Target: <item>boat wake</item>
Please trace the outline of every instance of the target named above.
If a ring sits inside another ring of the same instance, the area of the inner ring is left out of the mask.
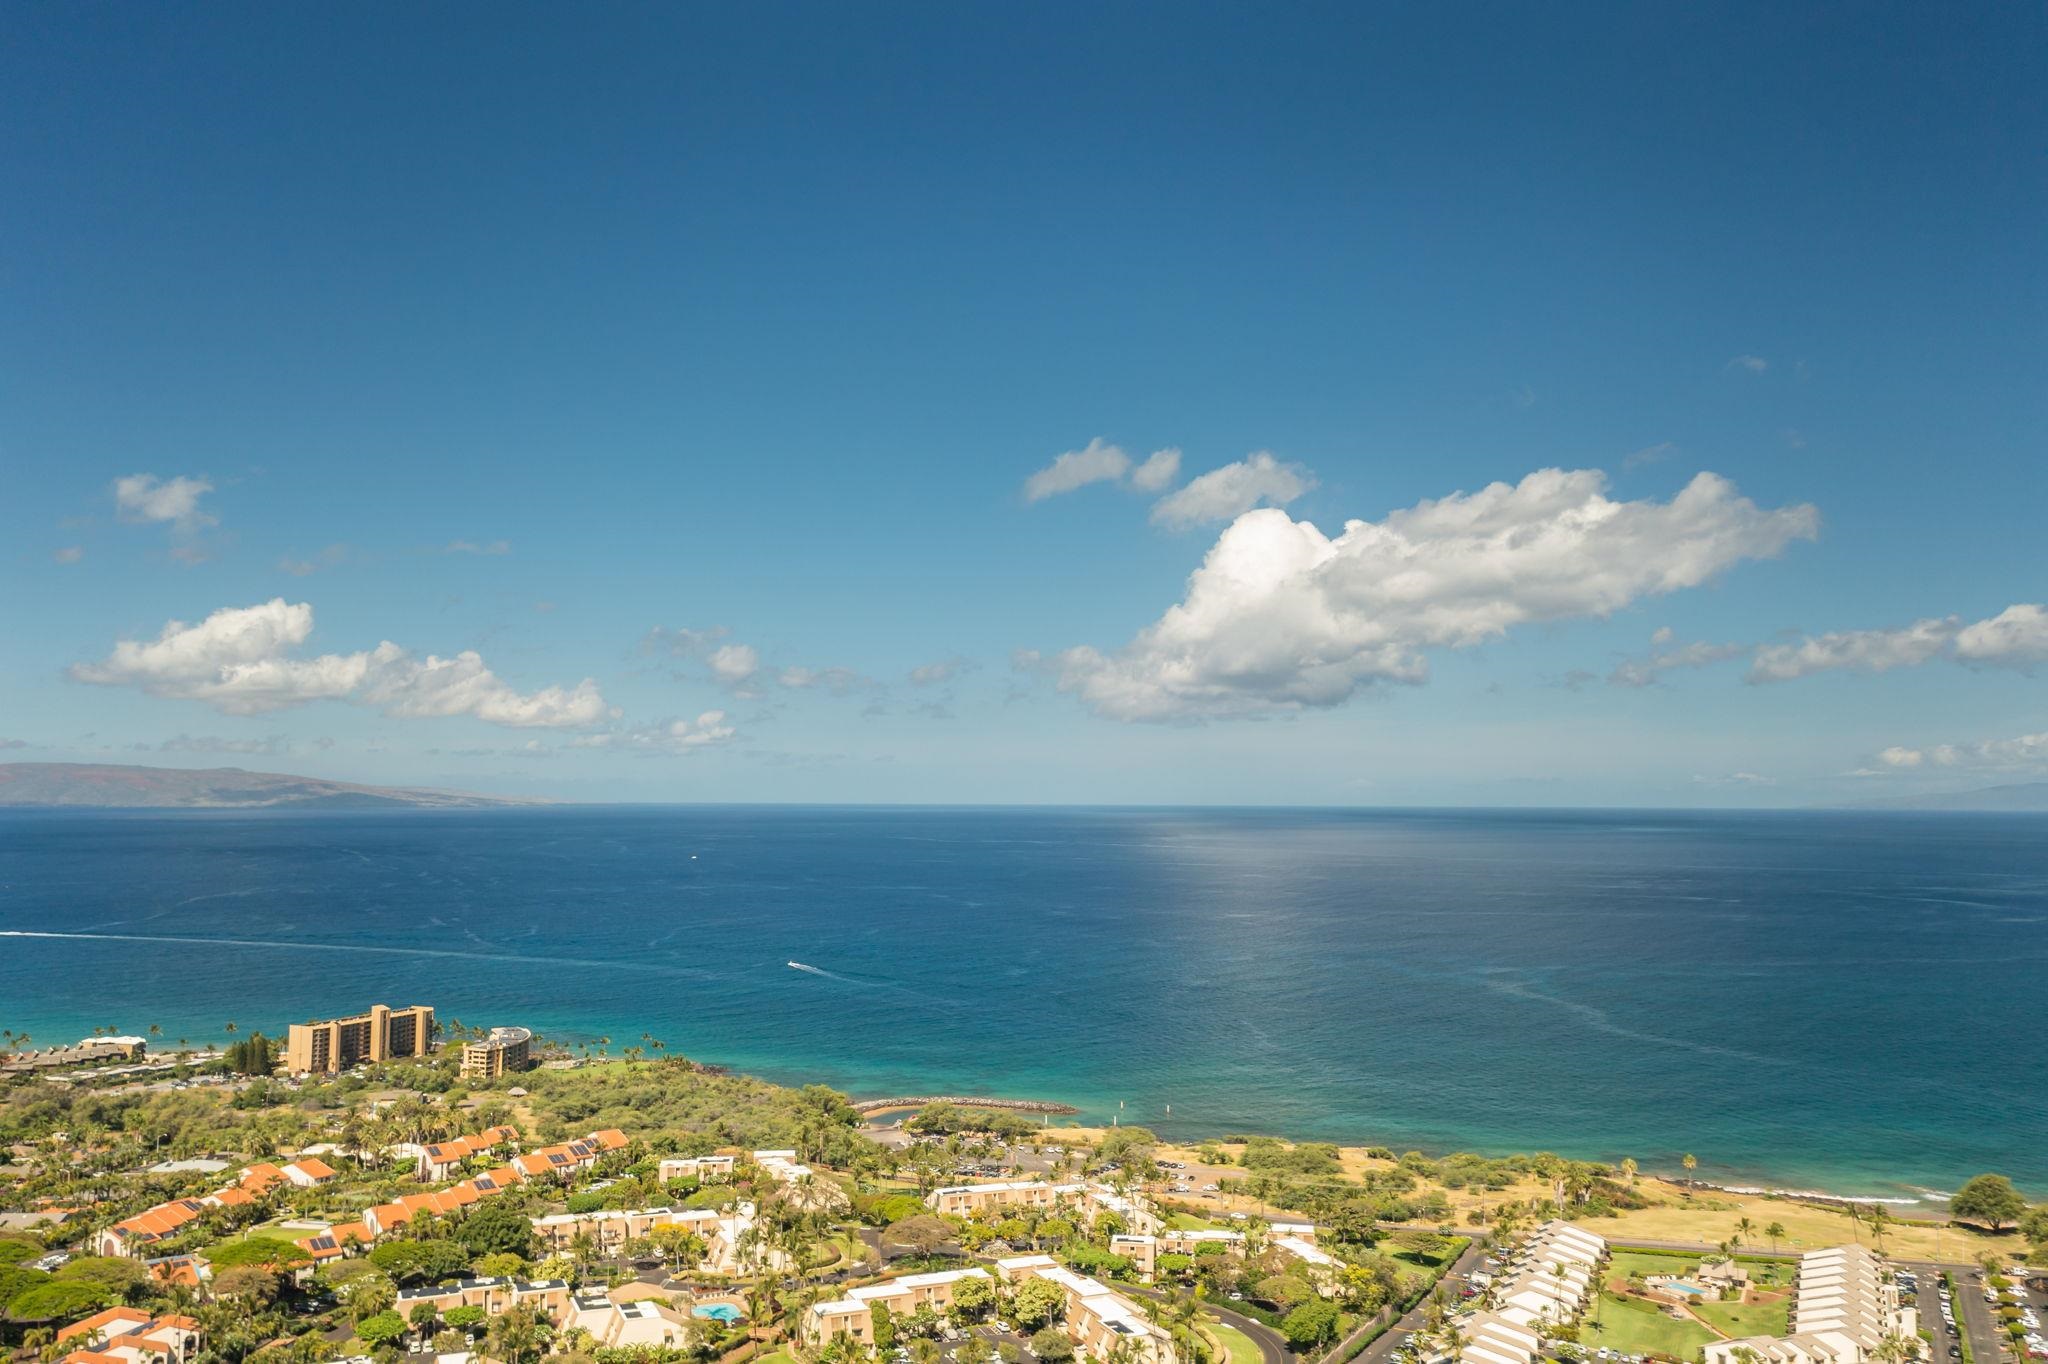
[[[810,974],[837,981],[850,984],[857,984],[861,983],[849,978],[815,966],[791,960],[786,963],[787,967]]]

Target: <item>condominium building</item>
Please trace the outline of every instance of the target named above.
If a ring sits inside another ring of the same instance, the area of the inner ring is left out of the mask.
[[[1735,1364],[1752,1353],[1765,1364],[1861,1364],[1875,1356],[1887,1338],[1896,1337],[1918,1350],[1917,1309],[1901,1305],[1898,1289],[1882,1258],[1862,1246],[1840,1246],[1804,1254],[1801,1258],[1789,1334],[1783,1337],[1757,1336],[1709,1343],[1704,1349],[1705,1364]]]
[[[1042,1254],[1006,1258],[997,1262],[998,1272],[1013,1285],[1034,1278],[1052,1282],[1064,1291],[1067,1305],[1059,1324],[1075,1347],[1076,1358],[1102,1364],[1118,1345],[1135,1346],[1139,1364],[1176,1364],[1176,1353],[1170,1335],[1133,1302],[1104,1283],[1061,1267],[1051,1256]]]
[[[531,1031],[523,1027],[507,1026],[493,1028],[486,1038],[465,1042],[462,1051],[460,1073],[467,1080],[487,1080],[497,1078],[505,1074],[523,1072],[531,1067]]]
[[[556,1321],[569,1309],[572,1295],[571,1286],[564,1280],[526,1280],[509,1277],[479,1277],[402,1289],[397,1295],[396,1310],[410,1321],[412,1309],[423,1303],[432,1304],[440,1315],[459,1307],[479,1307],[491,1316],[500,1315],[516,1306],[534,1306]]]
[[[1511,1255],[1489,1291],[1494,1306],[1465,1318],[1462,1324],[1463,1345],[1457,1356],[1458,1364],[1531,1364],[1540,1354],[1546,1331],[1576,1319],[1599,1289],[1601,1270],[1607,1258],[1607,1244],[1602,1237],[1555,1219],[1537,1228]]]
[[[811,1342],[821,1345],[836,1337],[846,1336],[863,1345],[874,1345],[874,1309],[880,1305],[893,1316],[909,1315],[922,1306],[942,1315],[951,1307],[958,1284],[970,1277],[992,1282],[992,1276],[984,1268],[974,1268],[909,1275],[883,1283],[852,1289],[843,1299],[815,1304],[805,1314],[804,1333]]]
[[[338,1019],[290,1025],[285,1054],[286,1069],[294,1074],[333,1073],[358,1065],[428,1055],[432,1042],[434,1015],[432,1006],[415,1006],[395,1010],[380,1004],[362,1014]]]
[[[695,1157],[671,1157],[660,1159],[658,1166],[658,1178],[664,1183],[674,1180],[692,1178],[702,1183],[725,1182],[732,1178],[736,1169],[736,1157],[731,1155],[711,1155]]]
[[[935,1213],[969,1217],[981,1212],[1008,1208],[1069,1209],[1091,1226],[1104,1213],[1116,1215],[1126,1232],[1142,1234],[1156,1231],[1160,1222],[1140,1196],[1121,1194],[1105,1185],[1085,1182],[1010,1181],[944,1187],[934,1190],[924,1201]]]

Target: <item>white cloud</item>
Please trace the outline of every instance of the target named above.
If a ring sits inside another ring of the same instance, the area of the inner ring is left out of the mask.
[[[2039,604],[2020,603],[2011,606],[1997,616],[1963,627],[1955,637],[1955,655],[1959,661],[1971,664],[2025,669],[2048,660],[2048,610]]]
[[[2027,669],[2048,659],[2048,610],[2037,604],[2019,603],[1986,620],[1965,624],[1960,617],[1926,618],[1901,628],[1835,632],[1758,648],[1747,679],[1754,683],[1787,681],[1826,671],[1842,670],[1878,673],[1920,665],[1944,656],[1973,666]]]
[[[1758,374],[1765,372],[1769,366],[1768,360],[1752,354],[1743,354],[1732,358],[1728,363],[1727,368]]]
[[[1120,480],[1131,469],[1131,459],[1124,450],[1097,437],[1091,440],[1084,449],[1061,453],[1051,464],[1031,475],[1026,481],[1024,492],[1026,502],[1033,503],[1095,483]]]
[[[1663,674],[1677,670],[1702,668],[1747,652],[1746,646],[1739,644],[1715,644],[1699,641],[1681,645],[1675,643],[1675,635],[1668,626],[1653,632],[1651,639],[1652,649],[1646,656],[1622,660],[1606,679],[1611,685],[1642,688],[1661,684]]]
[[[639,648],[643,654],[666,654],[677,657],[700,658],[731,634],[727,627],[716,626],[708,629],[653,627],[642,640]]]
[[[66,546],[54,550],[51,556],[53,561],[61,565],[69,565],[81,562],[84,557],[85,552],[82,546]]]
[[[1132,488],[1141,492],[1154,493],[1162,491],[1174,483],[1179,475],[1182,453],[1178,447],[1168,447],[1156,451],[1131,471],[1128,482]]]
[[[586,748],[681,754],[728,742],[737,735],[723,710],[710,710],[702,713],[693,720],[678,719],[611,732],[582,736],[572,741],[573,746]]]
[[[121,520],[140,523],[170,523],[180,530],[189,531],[216,524],[216,519],[201,509],[199,500],[214,487],[207,479],[181,476],[162,481],[153,474],[134,474],[117,479],[113,486],[117,514]]]
[[[733,688],[743,688],[760,669],[759,653],[753,646],[737,643],[721,645],[711,650],[706,660],[714,679],[721,685]]]
[[[1049,667],[1061,686],[1105,717],[1152,721],[1250,715],[1341,703],[1362,686],[1381,681],[1420,682],[1427,676],[1427,648],[1470,648],[1523,623],[1610,614],[1638,599],[1697,586],[1743,560],[1776,556],[1792,541],[1816,536],[1819,515],[1808,505],[1762,510],[1716,474],[1702,473],[1669,502],[1610,500],[1600,472],[1549,470],[1534,472],[1515,485],[1501,483],[1391,513],[1382,522],[1351,521],[1335,540],[1275,509],[1248,511],[1226,529],[1190,579],[1185,598],[1114,654],[1079,646],[1047,660],[1020,654],[1019,667]]]
[[[371,667],[360,699],[398,718],[421,718],[469,715],[489,723],[512,728],[580,728],[599,723],[614,714],[601,695],[595,680],[586,678],[572,688],[550,686],[531,693],[520,693],[494,674],[475,651],[464,651],[448,659],[430,655],[423,660],[387,641],[370,653]]]
[[[778,685],[793,690],[823,689],[838,697],[852,691],[872,688],[878,685],[874,680],[854,670],[841,667],[815,668],[791,665],[782,669],[777,678]]]
[[[1877,758],[1890,769],[1911,770],[1931,766],[1937,767],[2021,771],[2048,769],[2048,731],[2004,739],[1988,740],[1970,744],[1947,744],[1921,748],[1894,746],[1881,751]]]
[[[463,539],[459,539],[448,543],[443,552],[449,554],[465,554],[483,556],[499,556],[508,555],[511,551],[511,546],[507,540],[501,539],[484,542],[475,542]]]
[[[1713,786],[1776,786],[1775,779],[1749,771],[1738,771],[1719,776],[1700,774],[1695,774],[1693,778],[1694,784]]]
[[[494,675],[473,650],[445,659],[430,654],[423,660],[387,640],[373,650],[299,658],[290,655],[312,635],[312,606],[275,599],[255,606],[218,609],[197,625],[172,620],[153,641],[119,641],[107,659],[72,666],[70,677],[90,684],[134,687],[154,696],[201,701],[229,714],[254,715],[320,700],[350,700],[398,717],[470,715],[490,723],[514,727],[582,727],[612,715],[593,680],[586,679],[573,688],[553,687],[522,694]]]
[[[1626,471],[1664,460],[1677,452],[1678,447],[1674,442],[1664,441],[1632,452],[1622,459],[1622,469]]]
[[[973,671],[976,666],[972,661],[962,657],[956,656],[913,667],[908,677],[912,685],[922,687],[941,684],[952,680],[965,672]]]
[[[255,714],[316,700],[345,698],[362,685],[369,668],[368,653],[296,659],[285,655],[306,641],[313,628],[313,611],[308,603],[289,604],[280,597],[253,607],[218,609],[197,625],[170,620],[154,641],[119,641],[106,660],[74,665],[69,673],[75,680],[102,685],[132,686],[153,695],[203,701],[231,714]]]
[[[1151,521],[1175,529],[1186,529],[1199,524],[1229,520],[1263,503],[1283,507],[1315,486],[1315,477],[1300,465],[1280,463],[1269,451],[1258,451],[1242,461],[1231,463],[1199,476],[1183,488],[1159,500],[1152,509]]]

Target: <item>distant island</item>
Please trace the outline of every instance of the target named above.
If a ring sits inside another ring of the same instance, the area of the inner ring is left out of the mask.
[[[1906,795],[1861,801],[1842,808],[1870,810],[1925,810],[2039,812],[2048,811],[2048,781],[1995,786],[1959,792]]]
[[[237,768],[177,769],[142,766],[57,763],[0,763],[0,807],[184,808],[202,809],[281,808],[381,809],[386,808],[477,808],[539,805],[551,802],[430,789],[368,786],[295,775],[253,772]]]

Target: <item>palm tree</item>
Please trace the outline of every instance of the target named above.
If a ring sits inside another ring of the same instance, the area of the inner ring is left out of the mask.
[[[1620,1169],[1631,1187],[1635,1186],[1637,1181],[1638,1163],[1631,1157],[1626,1157],[1620,1163]]]
[[[1693,1172],[1697,1170],[1698,1161],[1695,1155],[1689,1152],[1682,1156],[1682,1165],[1687,1173],[1686,1178],[1687,1186],[1689,1192],[1693,1185]]]
[[[1889,1223],[1891,1219],[1887,1209],[1881,1204],[1873,1204],[1867,1209],[1866,1216],[1873,1239],[1881,1252],[1883,1247],[1883,1239]]]
[[[1735,1228],[1736,1237],[1731,1239],[1746,1241],[1754,1231],[1754,1225],[1750,1217],[1744,1216],[1737,1221]]]
[[[1764,1235],[1771,1243],[1773,1252],[1775,1255],[1779,1241],[1788,1234],[1781,1222],[1773,1221],[1764,1228]]]

